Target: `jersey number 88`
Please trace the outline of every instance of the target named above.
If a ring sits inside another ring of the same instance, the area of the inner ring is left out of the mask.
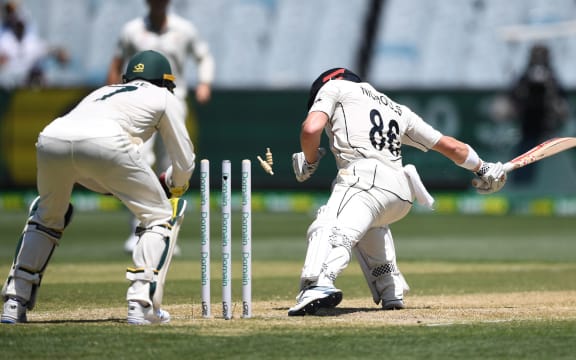
[[[389,150],[392,155],[396,156],[400,156],[401,151],[399,138],[400,134],[399,126],[397,121],[393,119],[389,120],[387,125],[387,129],[385,129],[384,121],[379,111],[375,109],[370,111],[370,121],[373,126],[372,127],[369,134],[371,143],[374,148],[380,151],[385,148]]]

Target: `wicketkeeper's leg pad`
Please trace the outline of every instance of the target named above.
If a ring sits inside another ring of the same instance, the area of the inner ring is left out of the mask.
[[[127,300],[132,301],[139,301],[147,304],[152,305],[152,298],[157,288],[158,273],[164,264],[168,253],[168,246],[171,236],[171,230],[168,224],[160,226],[153,226],[142,231],[138,242],[133,252],[133,261],[135,266],[127,268],[126,277],[131,283],[127,296]]]
[[[133,252],[133,261],[135,266],[127,269],[126,277],[131,283],[127,293],[127,301],[138,301],[143,304],[153,305],[155,310],[159,310],[161,306],[165,280],[174,251],[180,226],[183,219],[184,213],[186,206],[186,201],[178,198],[170,199],[174,210],[172,219],[164,225],[158,225],[147,228],[140,234],[140,238]]]
[[[53,229],[44,226],[37,222],[35,218],[39,198],[36,198],[30,207],[28,220],[16,249],[16,255],[7,279],[2,288],[2,296],[4,300],[10,297],[18,298],[29,309],[33,309],[36,299],[37,290],[41,283],[43,274],[49,262],[55,248],[59,243],[63,230]],[[71,203],[66,214],[64,223],[66,227],[70,223],[73,212],[73,208]]]

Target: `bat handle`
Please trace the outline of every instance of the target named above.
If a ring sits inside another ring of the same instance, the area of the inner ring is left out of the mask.
[[[507,173],[515,169],[515,164],[511,162],[508,162],[503,165],[504,167],[504,171]]]

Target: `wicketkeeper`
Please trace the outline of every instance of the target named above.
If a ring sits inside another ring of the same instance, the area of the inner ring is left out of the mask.
[[[147,13],[130,20],[124,24],[120,33],[108,71],[107,84],[118,83],[124,66],[135,53],[145,50],[155,50],[165,55],[171,64],[176,86],[174,93],[179,100],[184,112],[183,122],[188,114],[188,84],[185,77],[189,59],[194,61],[198,81],[195,92],[195,100],[200,104],[204,104],[210,101],[215,69],[215,62],[208,43],[204,40],[198,29],[190,20],[180,16],[170,10],[170,0],[146,0]],[[144,144],[141,152],[155,170],[161,172],[171,162],[163,144],[154,136]],[[131,219],[131,232],[124,244],[124,250],[131,254],[137,241],[135,234],[138,219]],[[176,255],[181,252],[177,246],[175,250]]]
[[[486,194],[498,191],[505,184],[506,178],[502,163],[484,162],[470,146],[452,137],[441,134],[407,107],[397,103],[345,68],[334,68],[323,73],[312,83],[308,105],[308,115],[302,125],[300,137],[301,152],[293,154],[293,168],[298,182],[306,181],[315,171],[325,151],[319,147],[323,131],[328,135],[331,150],[336,160],[338,171],[328,202],[318,212],[317,217],[307,230],[308,246],[300,281],[300,289],[296,305],[289,309],[288,316],[314,314],[319,308],[336,306],[342,301],[342,291],[334,286],[336,278],[348,266],[353,252],[357,257],[376,304],[380,303],[384,310],[401,309],[405,307],[403,296],[408,286],[398,267],[390,225],[408,214],[415,199],[431,207],[433,200],[423,185],[414,166],[402,164],[401,145],[406,144],[424,151],[435,150],[479,177],[474,185],[480,193]]]
[[[127,321],[132,324],[145,324],[170,321],[170,315],[161,308],[164,281],[185,207],[185,201],[179,198],[186,192],[195,164],[194,148],[184,125],[182,107],[172,92],[174,88],[174,77],[167,59],[160,53],[153,51],[143,51],[132,57],[123,76],[124,83],[101,87],[90,94],[66,115],[56,119],[43,129],[37,140],[37,187],[39,195],[30,208],[29,216],[16,250],[16,256],[2,291],[4,305],[1,320],[4,324],[27,322],[26,311],[33,309],[44,272],[52,255],[73,215],[73,207],[70,203],[73,186],[79,184],[96,192],[115,195],[140,221],[139,241],[133,253],[134,266],[128,268],[126,277],[131,282],[127,292],[128,310]],[[161,183],[140,152],[141,145],[157,131],[167,147],[172,163],[162,178],[171,195],[169,199]]]

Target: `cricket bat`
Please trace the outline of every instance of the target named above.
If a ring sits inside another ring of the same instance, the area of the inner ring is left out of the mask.
[[[571,148],[576,147],[576,137],[558,137],[547,140],[504,164],[504,170],[508,172],[512,171],[561,152]]]

